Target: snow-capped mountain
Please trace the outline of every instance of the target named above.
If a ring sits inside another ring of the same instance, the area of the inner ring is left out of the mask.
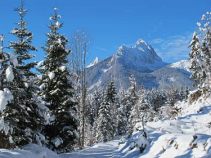
[[[100,62],[98,57],[96,57],[93,62],[91,62],[88,66],[87,64],[87,68],[89,68],[95,65]]]
[[[185,70],[189,72],[190,71],[189,66],[190,68],[190,62],[187,60],[181,60],[181,61],[171,64],[170,67],[175,68],[181,69]]]
[[[110,80],[115,80],[115,84],[118,89],[122,88],[124,89],[128,88],[129,84],[129,78],[132,74],[136,79],[138,86],[144,85],[145,88],[167,88],[173,86],[180,87],[181,85],[185,85],[191,88],[192,84],[189,78],[190,73],[181,67],[176,66],[180,64],[173,64],[169,65],[162,60],[156,53],[152,46],[145,42],[144,40],[140,39],[134,45],[130,46],[123,45],[119,47],[115,53],[110,57],[100,62],[96,62],[87,68],[87,76],[88,86],[90,90],[91,90],[97,87],[105,87]]]

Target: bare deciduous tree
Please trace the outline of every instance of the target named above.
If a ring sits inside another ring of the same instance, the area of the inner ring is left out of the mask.
[[[85,135],[85,115],[86,95],[86,65],[87,53],[89,42],[86,33],[81,31],[76,31],[73,35],[71,39],[71,48],[72,52],[70,56],[70,68],[73,72],[77,74],[79,82],[78,92],[79,96],[79,101],[80,103],[78,109],[80,121],[80,127],[79,131],[80,133],[79,144],[82,149],[84,147]]]

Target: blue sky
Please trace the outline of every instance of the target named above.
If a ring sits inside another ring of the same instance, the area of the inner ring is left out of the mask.
[[[69,37],[77,30],[81,30],[87,32],[91,42],[88,57],[89,61],[98,56],[101,60],[113,54],[120,44],[131,44],[135,43],[137,39],[142,38],[153,46],[159,55],[167,62],[173,62],[187,58],[188,50],[187,45],[191,39],[191,35],[196,27],[196,23],[200,18],[202,14],[211,9],[211,5],[210,0],[25,0],[26,7],[29,11],[26,18],[30,29],[34,34],[34,43],[38,48],[36,60],[42,59],[44,55],[41,48],[45,42],[46,38],[45,34],[48,32],[49,17],[54,7],[59,8],[59,11],[62,16],[62,22],[64,22],[62,33]],[[9,33],[9,32],[14,26],[18,19],[17,14],[13,11],[18,5],[20,0],[0,0],[0,32],[6,35],[6,41],[13,39]]]

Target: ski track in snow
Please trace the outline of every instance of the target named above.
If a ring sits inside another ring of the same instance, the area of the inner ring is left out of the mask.
[[[119,158],[122,156],[117,153],[118,145],[118,141],[111,141],[113,142],[104,143],[106,144],[101,143],[93,146],[93,147],[88,148],[81,151],[71,153],[60,155],[61,158]]]

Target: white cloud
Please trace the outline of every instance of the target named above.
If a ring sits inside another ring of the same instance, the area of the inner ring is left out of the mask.
[[[175,62],[183,59],[187,59],[189,51],[190,51],[188,47],[191,40],[192,34],[187,34],[182,35],[167,37],[166,39],[158,38],[151,41],[152,46],[156,49],[155,50],[162,59],[167,62]]]

